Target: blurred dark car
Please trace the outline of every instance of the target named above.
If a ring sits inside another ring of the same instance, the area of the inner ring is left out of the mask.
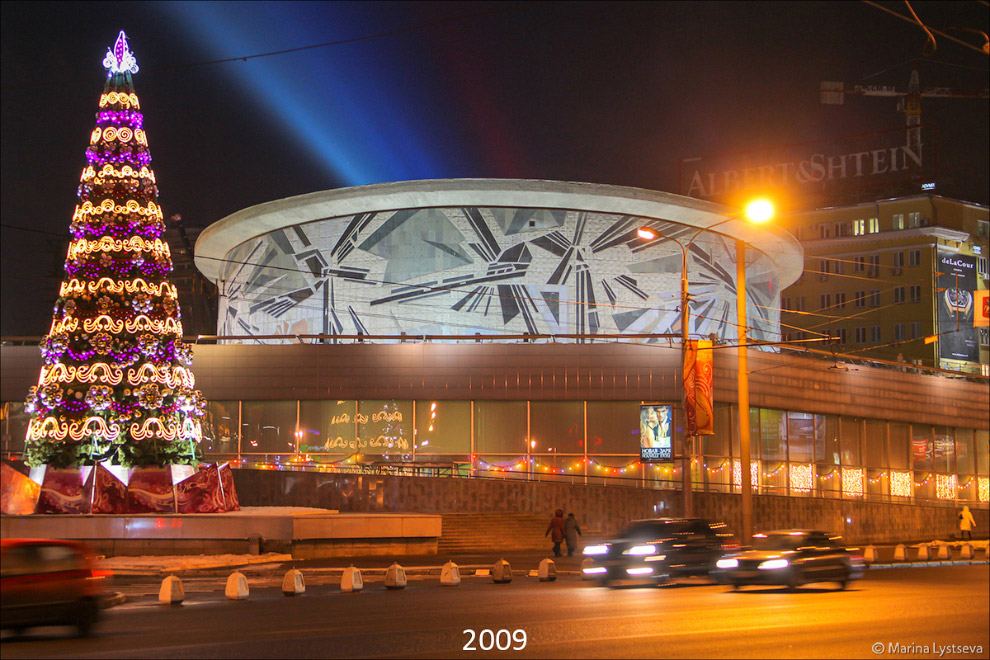
[[[5,539],[0,542],[0,627],[20,633],[26,628],[45,625],[74,625],[82,636],[89,636],[100,615],[99,599],[105,588],[105,573],[95,570],[92,558],[86,546],[78,542],[46,539]]]
[[[728,556],[718,561],[716,579],[735,588],[744,585],[780,585],[795,589],[807,583],[836,582],[844,590],[850,581],[862,578],[864,571],[864,560],[856,551],[846,548],[841,542],[841,537],[817,530],[780,530],[753,535],[753,548],[732,556]]]
[[[584,547],[584,555],[590,559],[582,569],[585,577],[596,579],[611,586],[640,583],[662,583],[671,578],[699,575],[708,577],[715,570],[717,561],[727,553],[738,551],[739,546],[735,537],[722,522],[691,518],[685,519],[661,518],[634,521],[625,529],[620,538],[604,543]]]

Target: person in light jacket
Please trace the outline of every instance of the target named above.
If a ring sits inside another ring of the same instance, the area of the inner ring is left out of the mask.
[[[554,557],[561,557],[561,543],[565,540],[564,529],[565,524],[563,510],[557,509],[546,530],[545,537],[550,534],[553,545]]]
[[[969,507],[964,505],[958,517],[959,521],[960,537],[972,540],[972,531],[976,526],[976,522],[969,509]]]
[[[564,532],[566,543],[568,557],[572,557],[574,552],[577,548],[578,540],[578,535],[583,535],[576,519],[573,513],[568,513],[567,517],[564,524]]]

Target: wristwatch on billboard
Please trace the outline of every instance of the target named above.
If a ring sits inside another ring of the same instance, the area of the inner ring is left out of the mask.
[[[944,299],[948,310],[959,314],[965,316],[972,310],[973,300],[973,296],[971,292],[967,290],[948,288],[944,292]]]

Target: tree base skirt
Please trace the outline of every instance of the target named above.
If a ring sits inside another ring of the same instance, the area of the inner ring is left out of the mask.
[[[199,467],[174,465],[164,467],[127,469],[103,464],[78,468],[55,468],[48,466],[33,467],[29,478],[5,464],[3,472],[3,512],[9,514],[124,514],[157,513],[222,513],[240,509],[229,464],[225,463]]]

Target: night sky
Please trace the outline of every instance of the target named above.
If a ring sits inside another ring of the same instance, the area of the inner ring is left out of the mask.
[[[166,217],[178,213],[186,224],[203,227],[243,208],[266,201],[325,189],[400,180],[467,177],[546,179],[624,185],[677,193],[680,159],[901,127],[905,121],[891,98],[849,98],[843,106],[821,106],[817,87],[822,79],[906,88],[912,60],[918,58],[924,87],[985,88],[988,80],[988,57],[937,35],[934,53],[927,55],[925,31],[863,2],[466,3],[55,3],[3,2],[2,9],[2,281],[0,336],[40,336],[48,330],[64,257],[76,190],[105,75],[101,60],[122,28],[142,70],[134,77]],[[933,99],[923,101],[923,122],[936,125],[940,194],[988,204],[988,100]],[[924,23],[981,48],[983,37],[957,28],[987,32],[990,14],[985,2],[912,2]],[[344,43],[263,57],[251,56],[329,42]],[[885,2],[882,6],[907,15],[904,2]]]

